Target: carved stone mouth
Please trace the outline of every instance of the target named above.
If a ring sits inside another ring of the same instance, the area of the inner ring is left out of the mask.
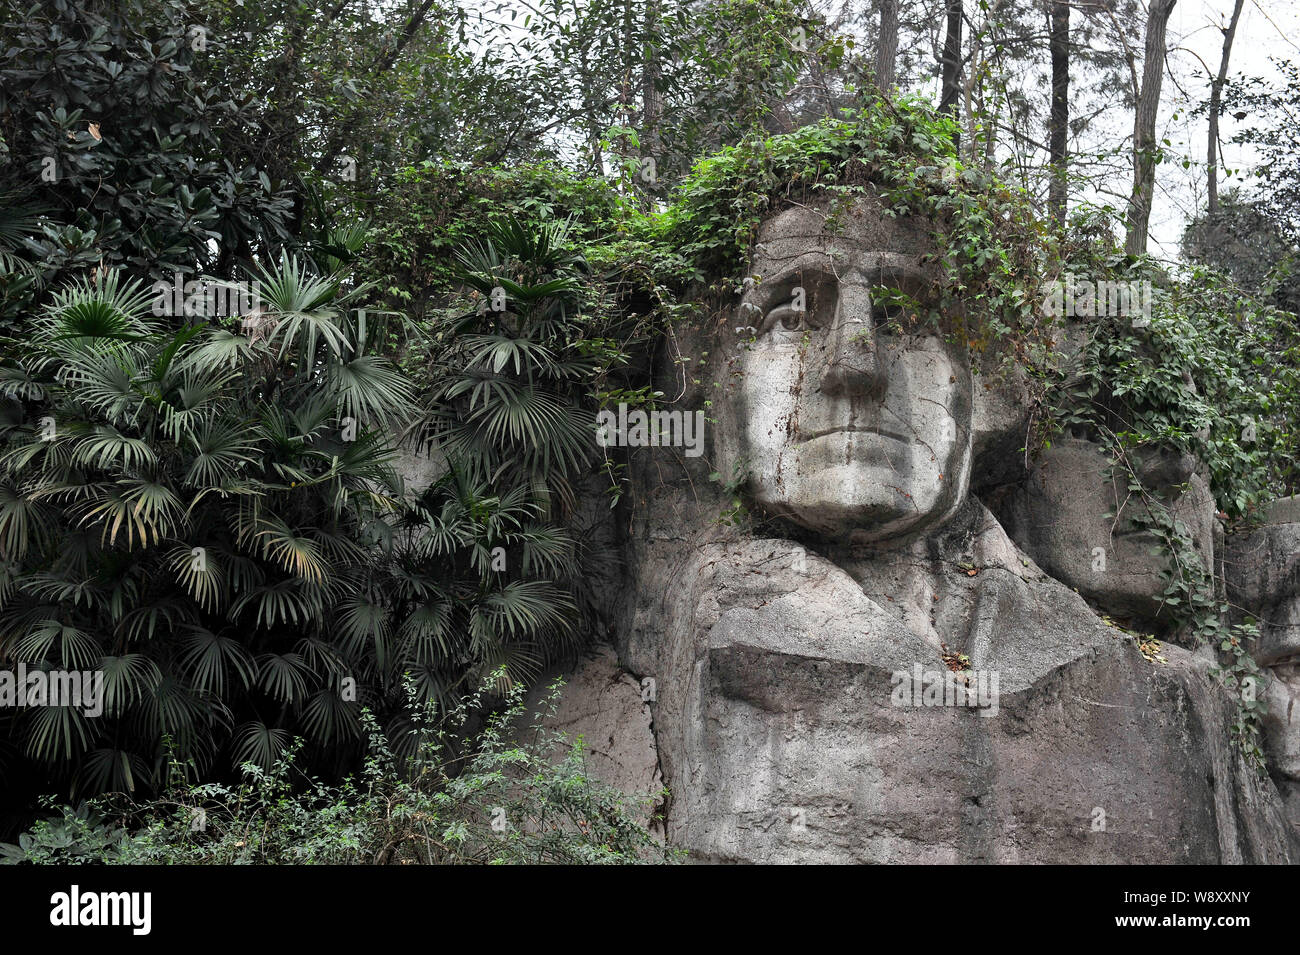
[[[851,425],[825,428],[806,433],[800,433],[797,439],[799,443],[805,443],[816,438],[832,434],[845,433],[863,433],[870,434],[902,443],[909,443],[912,439],[898,433],[884,430],[876,427],[856,426]]]

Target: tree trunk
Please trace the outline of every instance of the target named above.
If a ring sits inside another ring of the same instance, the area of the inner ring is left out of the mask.
[[[947,18],[946,31],[941,63],[942,69],[941,97],[939,107],[940,112],[949,112],[956,118],[961,90],[960,79],[963,13],[961,0],[946,0]],[[953,133],[954,145],[960,152],[961,138],[959,126]]]
[[[1166,53],[1166,27],[1177,0],[1151,0],[1146,28],[1142,86],[1138,96],[1135,114],[1133,156],[1134,180],[1127,216],[1126,253],[1138,256],[1146,251],[1153,194],[1157,153],[1155,131]]]
[[[1212,83],[1209,107],[1209,121],[1207,157],[1208,216],[1213,217],[1218,211],[1217,161],[1218,155],[1219,122],[1222,89],[1226,81],[1229,65],[1231,50],[1244,0],[1236,0],[1229,26],[1224,31],[1224,41],[1218,74]]]
[[[962,0],[946,0],[947,24],[941,62],[942,68],[942,81],[939,111],[956,112],[960,91],[959,77],[960,73],[963,15]]]
[[[1049,159],[1050,175],[1048,207],[1050,217],[1060,231],[1064,229],[1067,209],[1067,160],[1069,107],[1068,95],[1069,79],[1069,28],[1070,6],[1068,0],[1052,0],[1050,16],[1049,41],[1051,64],[1051,103],[1049,123]]]
[[[662,102],[656,83],[660,75],[660,50],[658,44],[658,0],[647,0],[644,12],[644,36],[646,45],[642,67],[642,115],[641,132],[642,156],[654,158],[657,163],[661,163],[660,148],[660,126],[662,110]]]
[[[899,0],[881,0],[880,23],[879,36],[875,60],[876,83],[881,91],[887,92],[894,86],[895,81],[899,23]]]
[[[642,163],[639,173],[642,207],[648,211],[653,207],[653,195],[658,185],[659,168],[664,162],[660,132],[662,101],[656,83],[660,75],[660,49],[658,27],[659,0],[646,0],[642,22],[644,47],[641,67],[640,154]]]

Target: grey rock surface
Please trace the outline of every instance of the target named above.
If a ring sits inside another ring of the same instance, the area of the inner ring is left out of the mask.
[[[1025,452],[1028,439],[1030,410],[1028,383],[1019,367],[1013,364],[1010,368],[973,376],[972,441],[973,467],[971,477],[971,492],[981,493],[989,489],[1023,481],[1028,468],[1029,459]]]
[[[1294,664],[1273,667],[1272,677],[1265,690],[1268,709],[1264,719],[1264,736],[1269,768],[1275,775],[1292,782],[1300,782],[1300,669]]]
[[[643,820],[650,824],[662,805],[663,781],[659,766],[650,705],[644,700],[642,684],[619,665],[615,652],[606,645],[592,648],[571,666],[552,669],[539,681],[527,700],[531,726],[539,715],[545,730],[562,732],[572,741],[582,740],[585,754],[585,768],[593,779],[615,787],[641,803]],[[549,685],[559,678],[565,682],[553,712],[547,704]]]
[[[1300,654],[1300,522],[1288,521],[1268,523],[1248,534],[1233,534],[1226,538],[1223,564],[1229,602],[1258,619],[1260,636],[1255,656],[1257,662],[1265,667]],[[1283,507],[1271,512],[1287,518],[1293,516]]]
[[[1103,626],[1078,596],[1025,562],[982,507],[967,514],[965,548],[921,547],[839,564],[780,538],[714,542],[693,551],[686,567],[668,557],[656,567],[679,583],[631,620],[625,654],[635,668],[660,675],[654,726],[670,790],[669,837],[703,860],[783,862],[1285,862],[1295,858],[1281,800],[1271,782],[1247,768],[1227,733],[1233,706],[1199,659],[1168,646],[1165,664],[1148,661],[1121,632]],[[974,671],[998,674],[997,713],[984,716],[976,706],[894,706],[895,673],[947,673],[941,645],[969,656]]]
[[[848,212],[815,205],[775,214],[764,224],[755,258],[761,280],[747,287],[737,308],[675,332],[658,357],[658,387],[687,410],[708,409],[707,457],[691,459],[672,446],[630,450],[628,492],[613,518],[625,556],[605,611],[622,666],[654,683],[653,732],[668,796],[666,837],[702,862],[990,862],[1225,863],[1298,861],[1300,852],[1279,784],[1248,765],[1231,733],[1237,702],[1210,674],[1212,660],[1168,645],[1153,660],[1073,591],[1074,557],[1108,547],[1131,586],[1091,590],[1136,614],[1150,613],[1157,566],[1138,539],[1121,549],[1098,501],[1108,492],[1093,449],[1078,447],[1040,473],[1043,505],[1060,527],[1025,537],[1029,553],[972,494],[993,436],[1019,426],[1013,407],[977,406],[968,361],[947,337],[916,328],[899,333],[874,302],[877,282],[909,282],[923,296],[928,268],[925,223],[890,219],[866,200]],[[1183,515],[1213,567],[1213,504],[1189,462],[1153,456],[1146,478],[1188,494]],[[793,308],[799,288],[807,293],[806,310]],[[1053,511],[1079,503],[1067,521]]]
[[[1227,535],[1223,548],[1222,564],[1228,598],[1239,617],[1251,617],[1258,623],[1259,637],[1254,648],[1254,659],[1271,674],[1264,697],[1268,705],[1263,721],[1264,746],[1269,769],[1278,783],[1291,824],[1300,832],[1300,505],[1300,499],[1292,497],[1273,502],[1266,514],[1266,523],[1250,532]]]
[[[447,459],[440,449],[430,446],[414,449],[404,445],[400,447],[392,463],[393,468],[401,478],[409,495],[418,496],[439,480],[447,471]]]
[[[1002,516],[1013,539],[1052,576],[1078,590],[1097,608],[1113,616],[1150,623],[1160,615],[1166,582],[1162,574],[1165,560],[1160,551],[1158,537],[1136,525],[1134,517],[1146,511],[1139,498],[1128,490],[1126,478],[1118,468],[1107,474],[1113,462],[1100,445],[1084,439],[1063,438],[1038,454],[1031,464],[1027,480],[1014,493]],[[1194,459],[1151,453],[1141,469],[1145,484],[1166,496],[1172,515],[1186,527],[1205,569],[1215,568],[1215,504],[1204,476],[1196,472]]]
[[[1300,523],[1300,495],[1273,500],[1269,505],[1267,513],[1267,522],[1273,524]]]

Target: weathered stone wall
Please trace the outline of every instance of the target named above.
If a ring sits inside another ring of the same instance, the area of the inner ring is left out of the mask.
[[[569,726],[648,767],[642,714],[600,702],[611,684],[654,687],[650,711],[658,766],[668,790],[667,837],[700,861],[1244,863],[1297,861],[1300,851],[1285,808],[1296,751],[1288,726],[1269,729],[1275,781],[1249,766],[1232,738],[1236,701],[1211,675],[1212,660],[1170,645],[1146,655],[1130,635],[1106,623],[1074,588],[1140,618],[1149,613],[1158,577],[1141,543],[1089,542],[1091,522],[1105,513],[1098,463],[1088,450],[1055,470],[1023,455],[1026,412],[1012,381],[981,392],[962,356],[939,335],[882,332],[870,290],[882,276],[924,281],[925,230],[918,223],[892,221],[866,202],[847,218],[848,238],[822,234],[818,208],[772,218],[755,255],[766,273],[745,287],[741,309],[674,330],[658,357],[656,386],[683,410],[708,414],[707,454],[695,459],[670,446],[625,449],[631,489],[610,519],[624,555],[603,610],[626,682],[603,659],[573,685]],[[1193,491],[1185,503],[1204,560],[1216,561],[1212,499],[1187,462],[1155,457],[1151,479]],[[1091,590],[1070,577],[1095,545],[1109,548],[1114,578]],[[1258,575],[1285,577],[1291,546],[1276,528],[1263,546]],[[1270,654],[1288,647],[1289,608],[1276,612]],[[1045,528],[1040,513],[1061,509],[1088,493],[1073,519]],[[737,520],[724,484],[735,477],[748,514]],[[1000,505],[1016,533],[1011,535],[971,488]],[[808,314],[789,305],[807,291]]]

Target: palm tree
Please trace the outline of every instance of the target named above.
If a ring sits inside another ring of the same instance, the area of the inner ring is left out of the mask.
[[[0,325],[9,324],[23,314],[42,285],[41,271],[29,258],[21,255],[27,240],[40,233],[43,207],[27,198],[21,191],[9,190],[0,192]]]
[[[106,712],[94,720],[69,707],[34,709],[8,719],[25,755],[90,790],[160,785],[173,761],[195,774],[235,760],[274,760],[293,731],[323,749],[358,738],[357,708],[344,706],[335,678],[359,662],[334,646],[338,621],[358,595],[373,587],[365,541],[396,514],[401,502],[385,428],[413,413],[410,386],[386,361],[355,348],[357,317],[332,283],[288,257],[262,276],[263,314],[275,331],[258,341],[215,323],[171,328],[151,316],[146,290],[111,271],[62,289],[43,312],[22,361],[0,372],[11,412],[0,463],[0,659],[33,667],[101,669],[105,678]]]
[[[37,319],[20,361],[0,369],[0,394],[8,408],[0,430],[0,665],[103,671],[106,709],[98,719],[67,706],[0,712],[0,731],[23,760],[79,791],[155,790],[178,776],[211,779],[250,761],[269,768],[300,737],[312,770],[342,772],[362,753],[361,706],[377,711],[399,749],[409,741],[408,692],[447,705],[502,664],[509,682],[526,680],[574,634],[578,548],[554,514],[554,500],[568,501],[593,435],[574,386],[586,374],[573,280],[550,274],[571,267],[558,229],[536,237],[501,234],[476,251],[489,257],[478,281],[506,284],[520,309],[472,327],[462,322],[436,355],[433,386],[422,411],[408,376],[366,344],[376,316],[357,306],[364,291],[289,255],[254,274],[259,303],[254,314],[182,324],[152,315],[147,289],[111,270],[59,289]],[[450,467],[432,487],[408,493],[393,467],[398,436],[423,423],[444,440]]]

